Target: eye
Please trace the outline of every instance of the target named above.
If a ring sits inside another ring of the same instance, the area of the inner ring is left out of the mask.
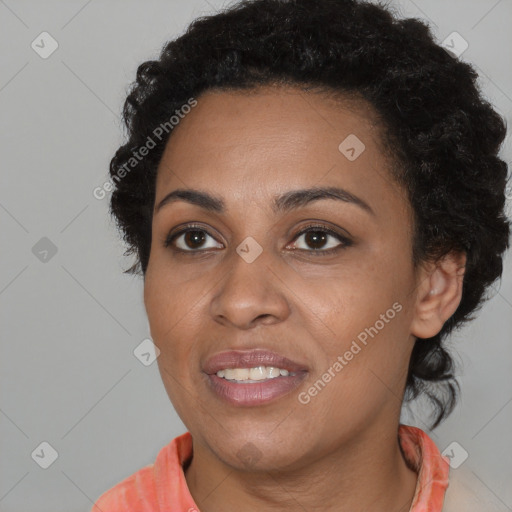
[[[346,247],[352,246],[352,241],[345,236],[323,225],[309,225],[297,235],[294,239],[296,241],[302,238],[307,248],[298,248],[299,250],[308,252],[314,255],[327,255],[332,254]],[[334,241],[328,242],[329,238],[339,240],[338,244]],[[308,249],[308,246],[313,248],[313,250]]]
[[[295,236],[294,241],[304,238],[305,248],[299,247],[293,247],[293,250],[298,250],[309,253],[313,255],[329,255],[352,245],[352,241],[347,237],[323,225],[316,224],[308,226]],[[164,241],[164,247],[169,247],[178,252],[202,253],[209,249],[215,248],[219,249],[223,247],[222,244],[216,245],[204,245],[208,238],[215,240],[201,225],[189,225],[182,229],[169,235]],[[312,246],[312,250],[307,248]],[[329,242],[329,239],[334,239]],[[335,240],[338,240],[337,245]]]
[[[175,250],[186,252],[199,252],[203,250],[212,248],[212,245],[203,246],[207,237],[213,238],[200,225],[189,225],[188,227],[168,236],[164,242],[164,247],[168,247],[172,245]]]

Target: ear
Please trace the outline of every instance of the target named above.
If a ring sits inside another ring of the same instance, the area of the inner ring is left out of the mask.
[[[445,323],[455,312],[461,301],[466,259],[466,254],[452,252],[445,256],[441,260],[424,264],[420,269],[418,276],[417,300],[415,306],[415,310],[411,326],[411,334],[420,338],[429,338],[439,333]]]

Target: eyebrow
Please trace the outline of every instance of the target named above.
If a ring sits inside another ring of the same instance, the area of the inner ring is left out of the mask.
[[[344,189],[336,187],[314,187],[314,188],[294,190],[275,197],[272,205],[272,209],[275,214],[287,212],[307,205],[315,201],[329,199],[337,200],[356,205],[370,214],[375,216],[375,213],[369,205],[362,199]],[[222,198],[214,196],[204,191],[192,189],[178,189],[171,192],[164,197],[155,208],[155,213],[157,213],[166,205],[181,200],[197,206],[207,211],[222,214],[225,212],[225,203]]]

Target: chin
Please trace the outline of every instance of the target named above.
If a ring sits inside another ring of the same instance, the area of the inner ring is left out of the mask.
[[[272,425],[266,424],[260,428],[252,427],[247,430],[240,426],[237,432],[231,434],[232,430],[226,424],[226,430],[220,429],[219,437],[210,434],[205,437],[213,452],[226,464],[241,471],[260,471],[271,472],[289,469],[298,464],[301,457],[297,450],[298,445],[304,449],[304,439],[300,436],[295,438],[284,432],[269,435],[275,427],[276,423]]]

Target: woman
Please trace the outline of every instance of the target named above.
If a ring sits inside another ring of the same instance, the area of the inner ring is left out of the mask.
[[[240,3],[216,15],[195,20],[185,34],[165,46],[158,60],[142,63],[123,110],[130,137],[111,160],[110,174],[115,185],[110,208],[137,263],[127,270],[144,278],[144,300],[164,387],[188,431],[161,449],[155,463],[136,472],[103,494],[92,509],[105,512],[277,510],[452,512],[456,510],[500,510],[499,502],[450,469],[449,460],[422,429],[400,424],[401,404],[423,393],[433,401],[432,428],[452,412],[458,393],[450,356],[443,343],[451,330],[466,321],[483,300],[485,290],[502,274],[502,257],[509,244],[509,224],[504,214],[507,166],[497,155],[506,132],[504,121],[479,94],[474,70],[435,43],[426,25],[414,19],[398,20],[384,7],[352,0],[255,0]]]

